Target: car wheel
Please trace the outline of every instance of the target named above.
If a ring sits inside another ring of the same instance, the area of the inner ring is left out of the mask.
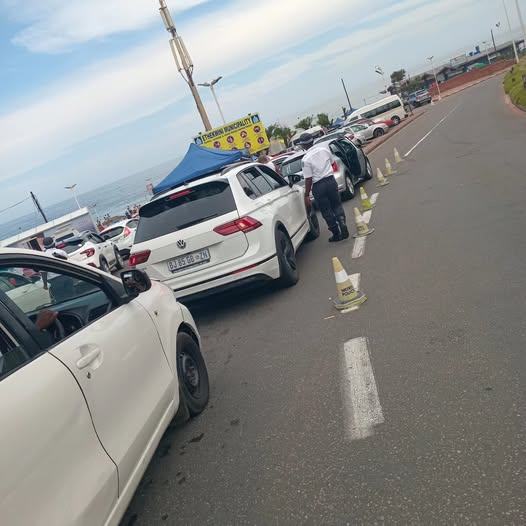
[[[349,172],[345,172],[344,178],[345,182],[345,189],[343,193],[342,192],[342,196],[344,200],[349,200],[353,198],[355,194],[355,189],[354,182],[353,182],[351,174]]]
[[[365,162],[366,160],[366,170],[364,178],[364,180],[371,180],[373,177],[373,171],[372,166],[369,159],[366,156]]]
[[[176,354],[176,359],[177,373],[179,382],[181,398],[179,404],[185,404],[191,417],[201,413],[205,408],[209,399],[209,380],[206,365],[198,345],[194,339],[188,334],[184,332],[178,332],[176,343],[177,347]]]
[[[383,136],[385,132],[384,131],[382,128],[377,128],[375,131],[374,129],[373,136],[376,138]]]
[[[289,287],[295,285],[299,279],[299,274],[297,266],[296,257],[293,245],[288,235],[283,231],[278,229],[275,234],[276,244],[276,249],[280,272],[279,283],[282,287]]]
[[[308,214],[308,220],[310,229],[306,237],[306,241],[312,241],[318,238],[320,234],[320,227],[318,217],[316,212],[312,205]]]
[[[115,255],[115,270],[120,270],[122,269],[124,265],[122,256],[117,248],[114,249]]]
[[[104,271],[105,272],[110,273],[110,267],[107,261],[104,257],[101,257],[100,262],[100,270]]]
[[[397,116],[392,117],[391,119],[393,122],[396,127],[401,121],[399,117]]]

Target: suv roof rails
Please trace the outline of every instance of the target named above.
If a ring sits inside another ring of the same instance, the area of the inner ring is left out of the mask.
[[[224,175],[225,174],[232,169],[249,163],[253,161],[246,160],[242,160],[244,161],[235,162],[225,166],[221,171],[220,175]]]

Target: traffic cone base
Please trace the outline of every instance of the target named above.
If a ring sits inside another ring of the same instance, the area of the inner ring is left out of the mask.
[[[365,302],[367,298],[364,293],[354,288],[354,287],[350,278],[337,257],[333,257],[332,261],[335,278],[338,297],[333,299],[333,302],[336,309],[342,310],[357,306]]]
[[[367,226],[367,231],[359,232],[353,234],[353,238],[355,238],[367,236],[371,234],[375,231],[375,228],[368,228]]]

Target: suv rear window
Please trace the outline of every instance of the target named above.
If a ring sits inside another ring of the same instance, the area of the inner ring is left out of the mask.
[[[82,238],[75,238],[73,239],[69,239],[61,243],[56,245],[56,248],[64,251],[69,254],[81,248],[85,244],[85,240]]]
[[[118,236],[123,232],[124,228],[124,227],[120,226],[110,229],[109,229],[100,233],[104,238],[110,239],[114,238]]]
[[[291,161],[285,161],[282,165],[281,169],[283,177],[287,177],[291,175],[297,174],[302,171],[302,161],[303,157],[298,157]]]
[[[236,205],[229,184],[223,181],[214,181],[183,190],[177,191],[170,195],[153,201],[140,208],[140,218],[134,242],[139,243],[165,235],[200,223],[236,210]]]

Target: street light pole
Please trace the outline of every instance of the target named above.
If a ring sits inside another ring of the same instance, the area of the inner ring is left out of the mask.
[[[352,110],[352,106],[351,103],[346,86],[343,78],[341,78],[341,80],[346,97],[348,102],[349,108],[349,112],[353,111]]]
[[[491,61],[488,48],[488,42],[486,41],[484,41],[481,43],[485,44],[486,51],[488,62],[491,66]]]
[[[503,0],[503,5],[507,21],[509,31],[512,42],[515,58],[516,63],[519,63],[519,58],[515,41],[512,30],[508,12],[507,9],[505,0]]]
[[[222,120],[223,124],[227,124],[222,110],[215,92],[214,86],[223,78],[220,76],[210,82],[207,82],[198,84],[199,86],[208,87],[210,88],[217,106],[220,115]]]
[[[63,187],[66,189],[71,190],[75,201],[77,205],[78,209],[80,209],[82,208],[78,200],[75,189],[76,189],[77,184],[73,184],[73,185]]]
[[[428,57],[428,59],[429,60],[430,60],[433,73],[434,77],[438,92],[438,100],[441,101],[441,93],[440,89],[439,84],[435,70],[434,64],[433,62],[434,56]]]
[[[520,7],[519,2],[518,0],[515,0],[516,7],[518,16],[522,31],[523,39],[523,43],[525,47],[526,45],[526,30]]]
[[[178,35],[165,0],[159,0],[160,6],[159,11],[167,31],[173,36],[170,40],[170,46],[178,70],[185,81],[188,85],[194,98],[196,105],[206,131],[211,130],[210,122],[193,79],[193,73],[194,65],[182,38]]]

